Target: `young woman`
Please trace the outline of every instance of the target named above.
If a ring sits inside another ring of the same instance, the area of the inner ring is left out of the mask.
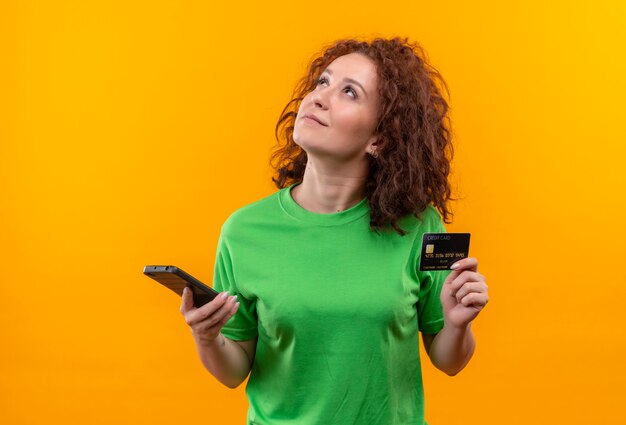
[[[193,333],[202,364],[222,383],[234,389],[250,375],[246,389],[249,401],[248,424],[381,424],[424,424],[424,405],[418,333],[434,366],[451,376],[462,370],[471,358],[475,344],[470,324],[488,301],[487,286],[474,257],[457,261],[450,271],[419,272],[421,237],[424,232],[446,232],[442,222],[449,222],[451,193],[448,178],[452,153],[447,104],[436,84],[444,80],[426,61],[419,45],[397,38],[370,41],[342,40],[329,47],[314,61],[283,112],[277,126],[278,147],[273,156],[278,192],[235,211],[222,226],[215,264],[214,289],[224,292],[210,303],[195,309],[189,291],[183,295],[181,311]]]

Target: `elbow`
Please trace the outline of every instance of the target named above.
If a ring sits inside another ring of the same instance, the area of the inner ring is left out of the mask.
[[[233,383],[221,383],[224,385],[228,388],[231,389],[235,389],[241,384]]]
[[[444,371],[448,376],[453,377],[457,375],[460,371],[460,370],[456,371]]]
[[[242,380],[236,380],[220,381],[221,383],[230,389],[235,389],[239,387],[245,380],[245,378]]]
[[[455,369],[447,368],[449,369],[442,369],[440,370],[444,371],[447,375],[452,377],[457,375],[468,365],[471,358],[473,354],[473,348],[468,354],[465,359],[460,366],[458,363]]]
[[[224,385],[230,389],[235,389],[239,387],[243,381],[239,381],[235,382],[233,381],[231,382],[222,382]]]
[[[459,368],[455,369],[442,370],[449,376],[452,377],[457,375],[464,369],[467,364],[466,362],[465,364]]]

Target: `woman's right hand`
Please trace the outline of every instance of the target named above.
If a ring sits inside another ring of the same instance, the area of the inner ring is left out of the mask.
[[[216,341],[221,329],[236,312],[240,304],[235,296],[228,297],[228,292],[221,293],[208,303],[198,308],[194,307],[193,302],[193,296],[192,291],[188,288],[184,288],[180,310],[184,317],[186,322],[190,327],[194,336],[198,343],[205,345],[209,345]]]

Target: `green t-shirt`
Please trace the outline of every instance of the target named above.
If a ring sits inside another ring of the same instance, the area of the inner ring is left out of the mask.
[[[369,208],[365,199],[349,209],[338,213],[320,214],[301,208],[290,195],[293,185],[235,211],[222,226],[215,264],[214,289],[236,294],[241,304],[237,312],[221,330],[231,340],[248,340],[258,336],[256,354],[246,388],[249,405],[247,424],[253,425],[331,425],[335,424],[412,425],[424,424],[424,400],[417,331],[432,334],[439,332],[444,326],[440,292],[447,272],[422,272],[418,270],[422,233],[446,231],[435,208],[430,205],[419,218],[408,216],[400,221],[401,228],[410,232],[404,236],[390,230],[376,234],[369,228]]]

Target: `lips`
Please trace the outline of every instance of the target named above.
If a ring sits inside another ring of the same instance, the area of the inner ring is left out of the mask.
[[[328,124],[327,124],[321,120],[316,116],[313,114],[308,113],[310,114],[304,114],[303,118],[308,118],[315,121],[321,125],[324,126],[328,126]]]

